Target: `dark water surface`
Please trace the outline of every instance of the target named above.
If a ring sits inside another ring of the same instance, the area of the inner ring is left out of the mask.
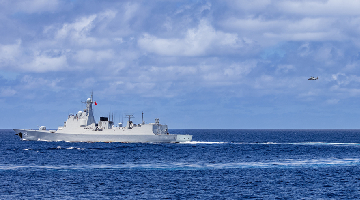
[[[12,130],[0,130],[0,199],[117,199],[121,198],[132,199],[293,199],[355,199],[360,197],[360,130],[169,130],[174,134],[192,134],[194,141],[189,143],[169,144],[134,144],[112,143],[78,143],[21,141]]]

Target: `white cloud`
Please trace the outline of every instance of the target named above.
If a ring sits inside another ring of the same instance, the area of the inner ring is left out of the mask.
[[[24,64],[22,68],[25,70],[30,71],[41,72],[56,71],[60,71],[68,69],[67,59],[65,55],[62,55],[58,57],[51,57],[44,55],[37,55],[36,57],[35,55],[33,62],[28,65]]]
[[[304,97],[307,98],[317,96],[320,94],[318,91],[307,91],[303,93],[301,93],[297,96],[304,98]]]
[[[21,40],[18,40],[15,44],[7,45],[0,45],[0,68],[6,68],[7,70],[29,72],[41,72],[41,73],[49,71],[57,71],[68,70],[67,58],[65,54],[56,50],[49,50],[42,52],[38,52],[34,49],[29,50],[23,46]],[[33,56],[23,53],[27,51],[28,52],[33,52]],[[52,55],[50,54],[60,54],[58,55]]]
[[[298,55],[302,57],[310,55],[312,53],[310,48],[310,44],[307,42],[303,44],[297,49],[298,51]]]
[[[41,77],[40,78],[31,76],[30,75],[26,75],[21,79],[20,84],[21,82],[21,89],[34,90],[40,88],[55,90],[59,89],[60,88],[59,84],[61,81],[61,79],[59,78],[49,80]]]
[[[343,57],[344,55],[344,54],[341,49],[337,48],[336,46],[328,45],[325,44],[319,48],[314,52],[314,60],[320,61],[326,65],[331,65],[337,60]]]
[[[56,39],[64,39],[68,37],[74,41],[75,41],[81,44],[85,44],[88,43],[92,44],[96,42],[94,38],[90,38],[87,36],[89,31],[93,28],[94,24],[93,23],[96,17],[96,15],[90,15],[92,16],[83,17],[77,20],[76,22],[68,24],[69,23],[65,23],[60,30],[57,31],[56,35]]]
[[[228,67],[227,66],[224,70],[224,75],[228,77],[236,77],[237,79],[242,77],[242,76],[246,75],[250,73],[252,69],[256,67],[256,61],[251,61],[253,62],[245,62],[237,64],[233,64]]]
[[[272,86],[275,82],[274,81],[274,77],[269,75],[262,75],[262,76],[256,79],[254,87],[259,89],[263,89],[270,86],[271,84]]]
[[[150,66],[149,71],[155,74],[162,73],[170,75],[171,73],[171,79],[176,78],[181,78],[178,76],[185,76],[197,74],[198,70],[197,68],[192,66],[188,67],[184,66],[169,66],[167,67],[151,67]]]
[[[360,2],[352,0],[341,0],[343,1],[336,0],[321,0],[313,1],[315,0],[295,1],[287,1],[281,0],[283,1],[277,1],[278,6],[280,11],[287,13],[304,15],[323,16],[359,16]]]
[[[358,62],[352,62],[348,64],[346,64],[345,69],[347,71],[351,71],[358,68],[360,66]]]
[[[22,51],[21,50],[21,40],[17,40],[15,44],[3,45],[0,44],[0,68],[8,68],[13,67],[15,66],[19,58],[20,59]]]
[[[56,25],[52,25],[45,27],[43,33],[52,37],[55,42],[63,45],[69,41],[72,43],[66,45],[68,46],[70,45],[79,46],[95,47],[112,44],[108,38],[100,37],[93,33],[95,31],[102,32],[106,32],[107,26],[111,21],[113,19],[117,16],[117,11],[107,10],[106,11],[91,15],[83,16],[78,18],[71,23],[64,23],[60,28]]]
[[[14,4],[13,6],[16,11],[19,11],[27,13],[32,13],[49,12],[56,11],[60,4],[58,0],[13,0],[12,3]]]
[[[16,90],[15,90],[10,87],[4,87],[0,89],[0,96],[3,97],[8,97],[13,96],[17,93]]]
[[[125,12],[123,16],[123,19],[126,21],[128,21],[138,14],[139,13],[137,13],[140,8],[140,5],[139,5],[135,3],[128,3],[124,6],[125,8]]]
[[[300,77],[290,77],[276,76],[264,74],[258,77],[254,78],[254,80],[250,80],[250,83],[248,83],[250,86],[257,90],[257,93],[261,95],[272,95],[282,93],[280,94],[288,95],[292,95],[299,96],[299,92],[301,96],[307,96],[313,93],[303,92],[304,89],[307,90],[306,86],[304,86],[306,82],[306,78]]]
[[[303,107],[316,106],[322,111],[321,104],[335,104],[339,106],[356,101],[343,101],[343,99],[360,96],[359,60],[360,34],[360,22],[359,1],[313,0],[298,0],[294,1],[274,0],[226,0],[225,4],[217,1],[176,2],[170,1],[125,1],[87,2],[85,6],[82,1],[48,1],[42,0],[0,1],[0,68],[3,72],[16,74],[11,78],[1,78],[4,84],[0,89],[0,97],[20,95],[27,96],[31,93],[36,99],[44,91],[50,96],[55,97],[53,91],[60,90],[65,94],[86,90],[101,93],[114,99],[130,96],[136,101],[143,101],[144,97],[156,97],[155,102],[166,96],[203,105],[205,101],[197,101],[200,97],[215,105],[228,101],[213,110],[218,113],[221,106],[232,110],[241,96],[241,101],[250,108],[254,106],[269,107],[282,102],[295,107],[303,103]],[[312,82],[307,80],[310,75],[319,76],[319,80]],[[20,98],[14,104],[22,104]],[[211,110],[213,106],[204,108]],[[287,109],[285,105],[279,109]]]
[[[244,37],[247,37],[258,42],[261,46],[273,45],[282,41],[338,41],[344,39],[345,35],[339,29],[334,26],[339,22],[335,19],[321,18],[299,18],[291,19],[275,18],[268,19],[263,17],[257,17],[249,16],[251,17],[239,18],[228,18],[221,23],[221,26],[229,30],[237,32]]]
[[[60,71],[69,70],[67,60],[66,51],[63,51],[55,49],[49,49],[42,51],[35,48],[30,47],[30,48],[23,45],[21,40],[17,40],[16,44],[4,45],[0,45],[0,67],[9,71],[24,72],[38,72],[42,73],[50,71]]]
[[[88,49],[84,49],[79,51],[78,51],[76,55],[74,57],[78,62],[83,63],[101,62],[104,60],[108,60],[113,58],[114,57],[114,53],[113,50],[109,49],[108,50],[96,51]]]
[[[254,12],[265,9],[270,5],[271,5],[272,1],[270,0],[254,0],[250,1],[246,0],[227,0],[227,3],[233,8],[238,9],[245,12]]]
[[[92,77],[88,78],[84,79],[86,80],[82,80],[78,83],[82,85],[82,87],[86,87],[88,88],[95,87],[93,86],[97,83],[97,79],[96,79]]]
[[[230,14],[217,24],[225,30],[236,32],[239,36],[251,38],[253,41],[257,41],[262,46],[276,45],[278,42],[289,41],[352,41],[360,47],[360,39],[357,37],[360,32],[359,23],[360,25],[360,14],[358,11],[360,8],[360,1],[347,0],[343,1],[331,0],[324,1],[320,0],[315,1],[311,0],[293,1],[274,1],[260,0],[255,2],[251,1],[232,1],[228,0],[229,9],[233,9],[236,14]]]
[[[247,14],[262,13],[270,13],[274,15],[287,14],[305,16],[359,16],[360,2],[352,0],[310,0],[291,1],[285,0],[255,0],[251,1],[243,0],[227,0],[229,7],[238,10],[240,10]]]
[[[325,101],[327,102],[325,103],[332,105],[337,104],[339,101],[339,99],[329,99]]]
[[[278,65],[276,71],[276,72],[280,72],[287,73],[290,71],[288,70],[295,70],[295,67],[292,65]]]
[[[291,81],[292,77],[287,80],[279,79],[277,75],[295,70],[303,71],[295,62],[301,57],[330,66],[334,65],[346,56],[345,50],[333,43],[316,45],[311,41],[339,41],[346,36],[348,30],[352,29],[355,33],[360,30],[353,29],[360,21],[351,16],[350,20],[346,20],[341,26],[337,26],[343,16],[336,17],[324,15],[308,15],[283,11],[284,6],[312,5],[310,1],[303,1],[288,4],[269,0],[257,0],[255,1],[227,1],[235,7],[223,8],[230,12],[218,19],[214,18],[213,14],[217,7],[208,3],[198,4],[196,9],[186,5],[181,6],[182,11],[175,14],[166,12],[160,13],[158,17],[151,18],[152,7],[145,11],[141,4],[125,3],[116,4],[121,6],[117,8],[106,8],[98,13],[86,12],[67,18],[67,22],[44,23],[42,35],[32,41],[20,42],[13,44],[0,46],[0,63],[9,63],[26,72],[35,72],[42,73],[54,71],[76,70],[86,68],[95,71],[98,78],[104,81],[111,81],[119,77],[124,72],[132,72],[127,74],[128,78],[125,82],[131,83],[128,88],[138,88],[141,82],[147,83],[142,87],[152,90],[156,90],[154,85],[164,81],[171,83],[183,81],[183,85],[191,84],[196,80],[201,86],[228,85],[254,85],[248,87],[259,89],[278,89],[292,87],[297,84]],[[304,41],[295,46],[294,60],[285,60],[285,53],[291,53],[291,49],[282,49],[283,55],[279,63],[273,63],[270,55],[266,64],[258,59],[257,49],[248,57],[243,55],[254,49],[274,44],[280,48],[283,41]],[[265,66],[276,66],[257,70],[250,74],[260,61]],[[158,25],[154,24],[148,27],[146,17],[158,20]],[[179,24],[184,25],[183,32],[172,33]],[[333,2],[315,2],[316,6],[335,4]],[[48,53],[57,46],[59,53]],[[355,70],[354,64],[348,64],[348,69]],[[102,70],[93,67],[88,65],[100,65]],[[345,81],[356,82],[348,77]],[[141,25],[134,27],[134,22]],[[317,68],[322,66],[311,64]],[[138,18],[139,13],[144,18]],[[165,17],[160,21],[159,16]],[[344,79],[340,84],[345,85]],[[269,8],[276,8],[272,12]],[[337,74],[334,70],[330,74]],[[235,10],[244,12],[232,12]]]
[[[198,27],[194,29],[188,29],[184,38],[180,38],[166,39],[156,37],[149,34],[144,34],[143,37],[138,40],[138,45],[143,49],[149,52],[155,53],[160,55],[169,56],[197,56],[204,55],[207,53],[218,53],[220,52],[213,49],[218,48],[225,48],[228,50],[234,50],[239,48],[243,45],[236,34],[225,33],[221,31],[217,31],[205,20],[201,20]]]
[[[336,97],[340,97],[344,99],[346,98],[359,96],[360,94],[360,89],[356,88],[346,87],[341,86],[343,85],[334,85],[328,90]],[[334,95],[335,94],[337,95]]]
[[[360,77],[356,75],[351,75],[349,76],[343,73],[336,73],[338,74],[333,74],[332,76],[332,80],[337,82],[337,85],[342,86],[349,85],[347,84],[354,83],[360,83]]]

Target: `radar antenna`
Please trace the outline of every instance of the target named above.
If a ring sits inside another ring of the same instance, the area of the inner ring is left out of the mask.
[[[127,124],[127,128],[130,129],[133,127],[133,122],[132,124],[131,118],[133,118],[135,117],[131,114],[127,114],[129,115],[125,115],[129,118],[129,120]]]
[[[89,125],[93,123],[95,123],[95,119],[94,119],[92,106],[93,100],[93,90],[91,93],[91,97],[86,100],[85,102],[81,101],[82,103],[86,104],[86,109],[83,111],[86,111],[86,115],[88,118],[87,125]]]
[[[129,122],[132,120],[130,119],[135,117],[131,114],[129,114],[125,116],[129,118]]]

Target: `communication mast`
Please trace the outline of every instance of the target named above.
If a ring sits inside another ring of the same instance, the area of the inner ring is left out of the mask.
[[[145,123],[143,119],[143,116],[144,114],[142,110],[142,124],[146,124]]]
[[[127,127],[128,129],[132,129],[133,124],[131,120],[131,118],[133,118],[135,117],[131,114],[127,114],[129,115],[126,115],[129,119],[127,123]]]

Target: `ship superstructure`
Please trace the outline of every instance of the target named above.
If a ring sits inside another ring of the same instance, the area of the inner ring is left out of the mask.
[[[167,125],[160,124],[158,117],[154,123],[145,124],[143,120],[141,124],[134,124],[131,120],[132,115],[128,115],[129,119],[127,122],[126,126],[122,126],[122,122],[117,125],[119,126],[115,126],[113,121],[110,121],[110,117],[100,117],[99,123],[96,123],[93,113],[93,109],[92,107],[94,103],[92,94],[85,102],[87,108],[74,114],[70,114],[64,124],[56,130],[46,130],[46,126],[40,126],[39,130],[25,129],[13,129],[19,137],[24,140],[49,141],[85,142],[165,142],[184,142],[192,140],[192,135],[183,135],[169,134]]]

